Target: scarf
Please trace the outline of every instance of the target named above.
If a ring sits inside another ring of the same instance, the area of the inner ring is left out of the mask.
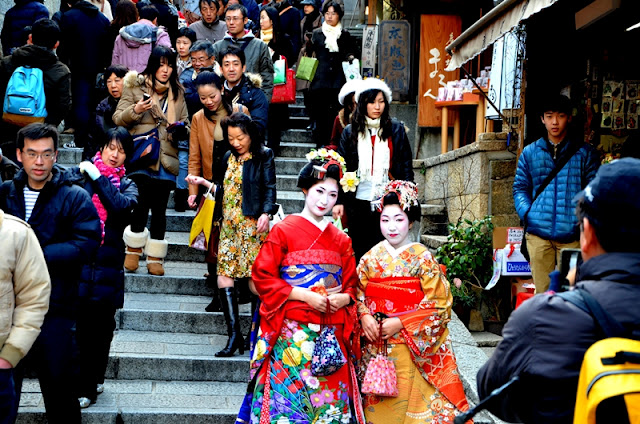
[[[267,45],[273,38],[273,28],[271,28],[269,29],[260,31],[260,39],[266,43]]]
[[[178,76],[188,68],[192,66],[191,59],[190,57],[188,60],[184,61],[178,57],[177,60],[177,66]]]
[[[340,37],[342,33],[342,24],[339,22],[335,27],[323,22],[322,25],[322,31],[326,38],[325,43],[325,47],[331,52],[339,52],[339,49],[337,41]]]
[[[366,126],[365,131],[358,134],[358,142],[357,146],[359,162],[358,176],[362,182],[370,182],[372,189],[368,200],[372,200],[374,196],[377,196],[378,192],[389,180],[391,153],[388,142],[380,137],[380,118],[373,120],[366,116]]]
[[[155,83],[154,88],[150,90],[154,105],[157,106],[156,112],[159,112],[157,117],[163,118],[167,121],[167,125],[176,122],[175,103],[173,93],[169,81],[162,83],[156,80]],[[147,76],[147,87],[151,89],[151,79]]]
[[[203,108],[204,113],[205,117],[216,124],[214,128],[213,139],[215,141],[222,141],[224,138],[223,134],[222,127],[220,123],[224,117],[228,116],[228,113],[221,101],[221,103],[215,112],[210,112],[207,108]]]
[[[124,165],[114,168],[107,165],[103,162],[100,151],[98,151],[92,160],[94,164],[100,172],[101,175],[106,177],[115,188],[120,189],[121,178],[125,175],[126,171]],[[100,221],[101,230],[102,244],[104,243],[105,230],[104,229],[108,214],[101,201],[98,195],[94,193],[92,197],[92,201],[98,213]]]

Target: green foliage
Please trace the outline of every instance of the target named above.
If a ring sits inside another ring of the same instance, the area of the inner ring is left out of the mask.
[[[472,308],[477,307],[480,300],[478,294],[491,278],[493,269],[492,250],[492,232],[494,227],[491,216],[487,216],[482,219],[472,221],[467,219],[461,220],[455,224],[449,224],[449,234],[447,243],[437,249],[436,257],[440,264],[446,265],[448,278],[450,282],[454,299],[454,305],[460,304]],[[462,281],[458,288],[454,282],[456,278]]]

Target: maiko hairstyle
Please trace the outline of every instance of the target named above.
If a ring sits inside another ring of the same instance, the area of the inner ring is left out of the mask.
[[[196,88],[206,85],[210,85],[215,86],[222,94],[223,88],[223,80],[215,72],[209,71],[203,71],[198,74],[195,81]],[[232,105],[229,104],[225,97],[226,96],[221,95],[221,100],[224,107],[229,115],[232,113]]]
[[[226,10],[225,13],[229,11],[240,10],[242,14],[243,18],[248,18],[248,12],[246,7],[241,4],[231,4],[233,5],[229,5]]]
[[[241,112],[236,112],[222,120],[221,124],[224,138],[228,143],[228,128],[238,128],[250,138],[251,142],[249,150],[252,154],[255,157],[261,154],[262,146],[262,136],[256,125],[250,117]],[[231,152],[235,155],[235,152],[232,148]]]
[[[338,183],[338,187],[340,187],[339,182],[341,178],[340,176],[341,172],[340,166],[336,164],[331,164],[326,168],[326,172],[320,173],[318,172],[316,167],[323,167],[324,162],[319,160],[312,160],[305,165],[300,171],[297,182],[297,187],[298,187],[306,191],[319,182],[327,179],[328,178],[333,178]]]
[[[31,30],[32,41],[34,45],[37,45],[49,49],[53,49],[61,37],[61,31],[57,23],[50,19],[44,18],[40,18],[32,25]]]
[[[124,77],[129,70],[126,66],[118,64],[114,65],[112,65],[106,68],[104,73],[105,79],[106,80],[107,79],[113,74],[120,78],[124,78]]]
[[[34,140],[39,140],[45,138],[52,138],[55,152],[58,148],[58,135],[57,128],[50,124],[40,123],[33,123],[24,127],[17,133],[16,146],[21,151],[24,149],[25,139]]]
[[[132,136],[126,128],[121,126],[117,126],[117,127],[107,130],[105,139],[104,137],[101,144],[99,148],[100,152],[112,142],[110,141],[115,141],[121,145],[125,153],[126,157],[130,157],[133,149],[133,145]]]
[[[184,37],[185,37],[191,41],[192,45],[197,41],[197,35],[194,30],[188,27],[183,27],[178,30],[177,38]]]
[[[331,0],[333,1],[329,1],[324,4],[322,10],[323,14],[327,13],[328,9],[332,6],[334,8],[334,12],[338,14],[338,15],[341,21],[344,15],[344,12],[342,8],[338,2]]]
[[[356,107],[353,113],[351,122],[352,128],[351,136],[353,144],[357,144],[358,140],[358,134],[363,133],[366,129],[367,105],[374,102],[379,93],[383,93],[383,99],[385,106],[384,110],[380,118],[381,138],[386,139],[392,135],[392,123],[389,110],[389,103],[386,97],[382,91],[378,89],[369,89],[361,93]]]
[[[111,24],[112,27],[119,28],[132,24],[138,21],[139,17],[138,9],[135,3],[131,0],[119,0],[115,8],[114,18]]]
[[[176,57],[177,53],[173,50],[165,46],[155,46],[153,49],[149,57],[146,69],[142,73],[151,79],[152,87],[154,87],[156,82],[156,72],[160,67],[164,58],[173,70],[169,77],[169,82],[174,96],[174,100],[177,100],[183,87],[179,83],[176,68]]]
[[[420,205],[411,205],[408,210],[403,210],[407,215],[410,222],[415,222],[421,219],[421,209]],[[401,207],[400,202],[398,196],[396,192],[391,192],[382,197],[382,205],[386,206],[393,205],[397,205]]]
[[[230,47],[220,53],[220,63],[221,65],[224,60],[224,58],[229,55],[236,56],[240,61],[242,66],[244,66],[246,62],[246,57],[243,51],[240,49],[234,47]]]
[[[559,94],[544,97],[541,103],[540,116],[544,116],[545,113],[550,112],[555,112],[564,113],[571,116],[572,109],[572,105],[570,99],[566,96]]]
[[[140,9],[139,13],[140,19],[145,19],[151,21],[159,17],[159,13],[157,8],[156,7],[152,5],[147,5],[149,6],[144,6]]]

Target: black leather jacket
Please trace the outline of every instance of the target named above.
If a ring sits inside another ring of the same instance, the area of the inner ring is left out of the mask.
[[[278,204],[276,204],[276,179],[274,154],[272,150],[263,146],[258,154],[254,154],[253,158],[244,162],[242,180],[242,209],[243,215],[258,218],[261,214],[265,213],[273,215],[278,211]],[[219,181],[216,182],[219,187],[223,187],[222,181],[226,172],[228,160],[233,151],[229,151],[223,156],[222,167],[222,172],[218,174]],[[220,189],[218,193],[223,192]]]

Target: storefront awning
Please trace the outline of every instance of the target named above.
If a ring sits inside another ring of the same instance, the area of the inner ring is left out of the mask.
[[[494,43],[498,39],[521,22],[543,9],[553,5],[561,0],[505,0],[490,11],[465,31],[445,48],[452,56],[446,71],[453,71],[472,59]]]

